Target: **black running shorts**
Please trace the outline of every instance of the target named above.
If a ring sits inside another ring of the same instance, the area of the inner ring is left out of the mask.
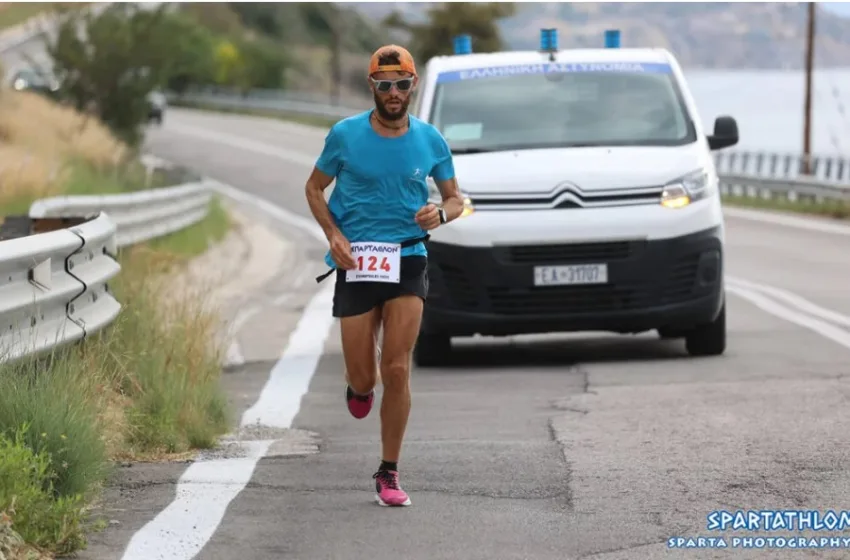
[[[342,269],[336,269],[336,281],[333,302],[333,316],[337,318],[360,315],[392,299],[406,295],[414,295],[420,297],[424,302],[427,296],[429,284],[427,272],[427,257],[421,256],[408,256],[400,258],[400,282],[396,284],[383,282],[345,282],[346,271]]]

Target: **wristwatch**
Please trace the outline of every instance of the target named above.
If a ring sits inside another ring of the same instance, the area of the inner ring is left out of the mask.
[[[447,223],[447,216],[446,211],[444,208],[440,207],[438,208],[438,212],[440,219],[440,224],[444,224]]]

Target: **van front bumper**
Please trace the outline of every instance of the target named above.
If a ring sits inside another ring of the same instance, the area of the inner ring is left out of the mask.
[[[660,329],[679,332],[714,321],[724,304],[722,230],[717,227],[680,237],[654,240],[487,247],[467,247],[432,241],[428,244],[430,286],[422,324],[423,333],[452,336],[533,334],[553,332],[604,331],[626,333]],[[540,266],[607,263],[608,283],[594,285],[534,286],[534,266]]]

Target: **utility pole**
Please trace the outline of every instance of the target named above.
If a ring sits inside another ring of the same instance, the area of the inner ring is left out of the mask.
[[[806,78],[804,112],[804,127],[803,150],[804,154],[803,169],[803,174],[807,175],[811,175],[811,130],[812,108],[812,81],[814,50],[815,20],[815,2],[808,2],[808,9],[807,33],[806,42]]]

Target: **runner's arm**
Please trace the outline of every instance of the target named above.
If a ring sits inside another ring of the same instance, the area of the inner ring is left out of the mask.
[[[460,217],[464,209],[464,201],[459,189],[450,147],[445,139],[436,128],[431,126],[433,143],[437,156],[435,164],[430,174],[439,190],[442,198],[442,206],[446,212],[446,218],[448,222]]]
[[[328,240],[339,231],[332,217],[323,193],[335,178],[328,175],[314,167],[312,172],[306,183],[306,197],[311,211],[317,222],[323,230]]]
[[[317,160],[312,172],[306,184],[306,195],[309,206],[314,217],[330,242],[333,237],[339,236],[340,232],[333,219],[324,196],[324,192],[342,169],[342,143],[336,125],[328,131],[325,139],[323,149]]]
[[[442,206],[446,211],[447,221],[451,221],[461,216],[464,209],[464,201],[459,189],[456,176],[445,180],[439,180],[435,179],[435,183],[439,189],[442,199]]]

